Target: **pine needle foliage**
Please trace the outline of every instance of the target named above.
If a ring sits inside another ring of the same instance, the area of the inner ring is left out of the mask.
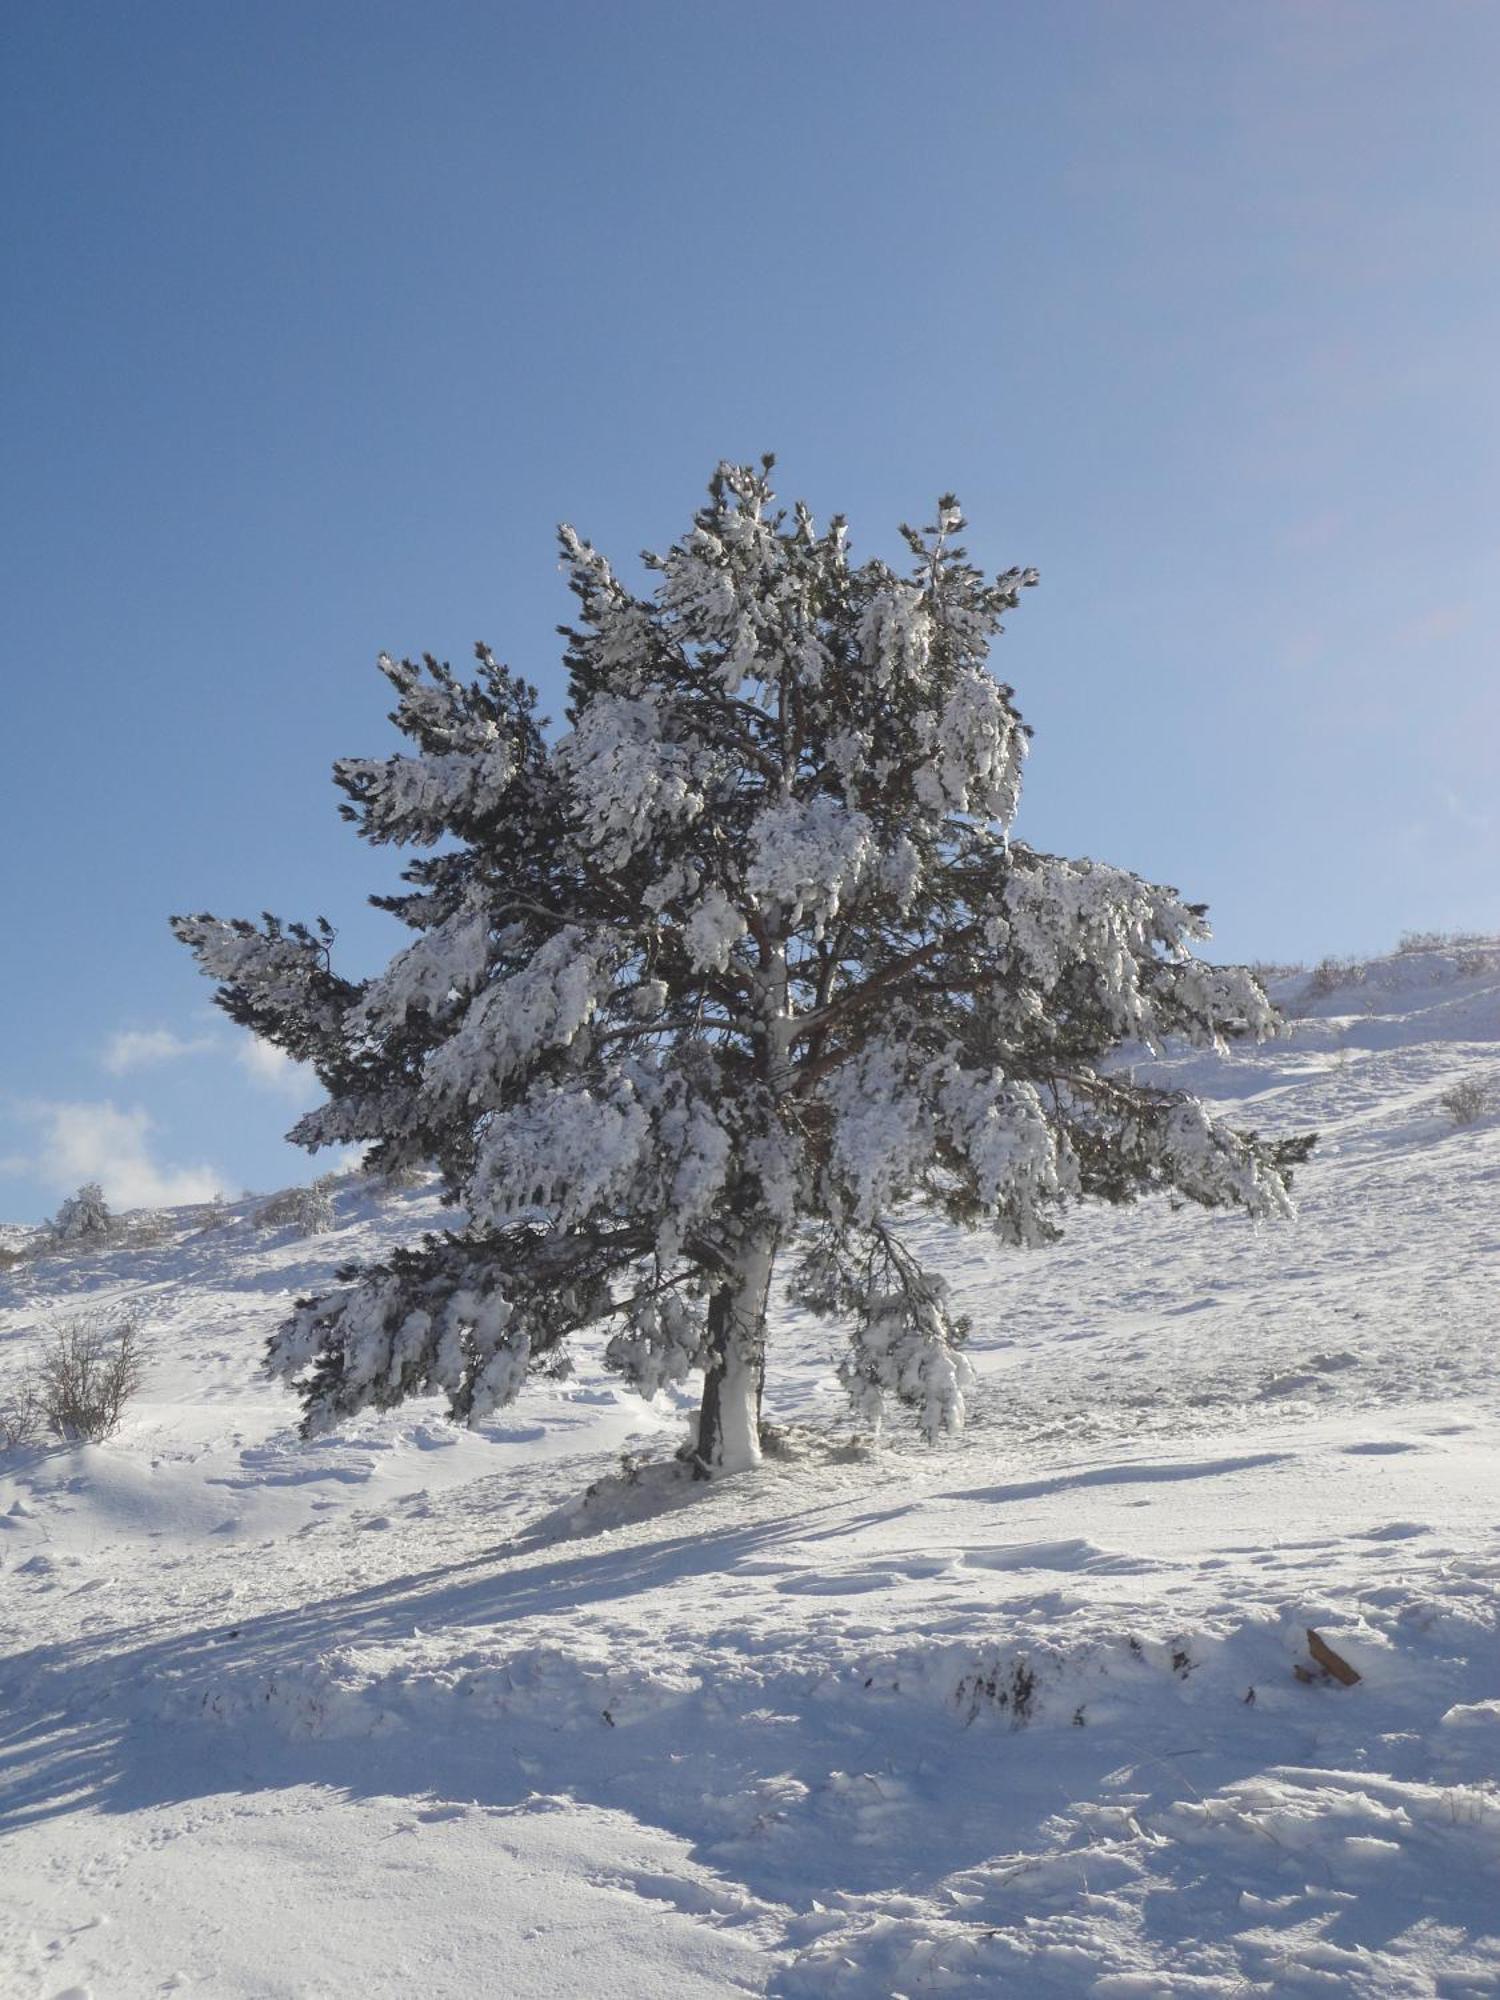
[[[354,983],[333,970],[329,925],[175,918],[231,1017],[316,1070],[328,1095],[290,1134],[305,1147],[365,1145],[379,1174],[434,1168],[467,1219],[302,1302],[271,1342],[270,1366],[300,1386],[309,1433],[362,1409],[441,1389],[459,1419],[483,1419],[586,1328],[606,1328],[609,1362],[646,1394],[702,1371],[704,1399],[693,1449],[705,1473],[754,1463],[772,1269],[847,1331],[843,1379],[871,1420],[894,1395],[933,1433],[962,1421],[969,1371],[945,1284],[914,1257],[900,1219],[919,1206],[1018,1246],[1046,1244],[1074,1201],[1128,1202],[1155,1190],[1260,1216],[1286,1213],[1288,1172],[1308,1142],[1273,1144],[1224,1124],[1188,1095],[1139,1085],[1107,1059],[1124,1044],[1269,1035],[1279,1020],[1253,974],[1197,960],[1204,908],[1113,866],[1039,853],[1011,835],[1029,733],[987,653],[1036,572],[984,576],[965,553],[958,502],[945,495],[929,526],[904,529],[908,567],[852,559],[845,522],[777,511],[765,462],[719,468],[686,536],[647,562],[652,589],[634,593],[573,529],[560,530],[577,622],[563,629],[569,698],[560,732],[539,715],[536,691],[480,646],[474,673],[383,658],[404,753],[336,765],[344,815],[370,843],[417,850],[385,907],[414,939],[378,978]]]

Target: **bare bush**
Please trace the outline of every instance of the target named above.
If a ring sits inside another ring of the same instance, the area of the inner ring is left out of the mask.
[[[275,1228],[288,1227],[303,1235],[315,1235],[329,1232],[334,1228],[336,1219],[331,1193],[332,1176],[325,1176],[311,1185],[286,1189],[271,1197],[255,1214],[254,1223],[257,1228]]]
[[[1495,969],[1495,961],[1500,949],[1500,935],[1471,931],[1412,930],[1402,933],[1398,948],[1401,953],[1412,954],[1443,952],[1452,956],[1454,975],[1464,979],[1485,975]]]
[[[1429,930],[1408,930],[1401,934],[1397,948],[1400,952],[1486,950],[1493,950],[1500,942],[1500,936],[1474,931],[1433,929]]]
[[[1273,982],[1304,975],[1308,971],[1304,962],[1253,961],[1249,969],[1264,986]]]
[[[27,1252],[23,1249],[0,1245],[0,1275],[16,1269],[26,1261]]]
[[[1437,1102],[1455,1127],[1466,1127],[1480,1122],[1497,1108],[1497,1090],[1492,1080],[1485,1076],[1471,1075],[1442,1092]]]
[[[8,1450],[36,1443],[44,1431],[44,1417],[40,1403],[35,1375],[30,1371],[25,1371],[0,1392],[0,1450]]]
[[[142,1373],[139,1322],[134,1312],[118,1314],[84,1313],[53,1322],[32,1379],[35,1398],[49,1429],[64,1440],[97,1442],[111,1435],[118,1425],[127,1400],[139,1389]]]
[[[1303,998],[1308,1001],[1324,998],[1342,987],[1363,983],[1367,969],[1361,961],[1350,958],[1331,957],[1326,957],[1313,968]]]

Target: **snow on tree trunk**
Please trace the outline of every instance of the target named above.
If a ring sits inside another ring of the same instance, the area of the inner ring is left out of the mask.
[[[751,1469],[761,1461],[760,1420],[764,1374],[765,1316],[775,1252],[774,1239],[767,1234],[747,1245],[730,1280],[711,1294],[708,1313],[708,1354],[693,1462],[702,1477],[711,1477]]]

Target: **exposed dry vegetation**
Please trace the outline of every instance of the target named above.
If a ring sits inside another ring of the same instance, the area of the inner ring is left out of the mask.
[[[255,1213],[254,1222],[257,1228],[290,1228],[302,1235],[316,1235],[328,1233],[335,1225],[335,1212],[331,1193],[332,1176],[325,1176],[310,1185],[285,1189],[274,1195]]]
[[[1442,1092],[1437,1102],[1456,1128],[1467,1127],[1481,1122],[1497,1108],[1497,1091],[1494,1081],[1487,1076],[1476,1074],[1463,1079]]]
[[[51,1322],[37,1357],[15,1378],[0,1399],[0,1449],[38,1443],[48,1436],[68,1442],[97,1442],[112,1435],[119,1425],[125,1406],[141,1385],[142,1363],[139,1319],[131,1310],[104,1313],[96,1310],[77,1313]]]

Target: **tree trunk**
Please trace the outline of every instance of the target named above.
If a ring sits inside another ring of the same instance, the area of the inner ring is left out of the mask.
[[[709,1478],[753,1468],[761,1459],[759,1432],[764,1365],[765,1313],[775,1249],[774,1237],[766,1236],[747,1243],[723,1285],[711,1293],[708,1309],[709,1351],[693,1461],[699,1477]]]

